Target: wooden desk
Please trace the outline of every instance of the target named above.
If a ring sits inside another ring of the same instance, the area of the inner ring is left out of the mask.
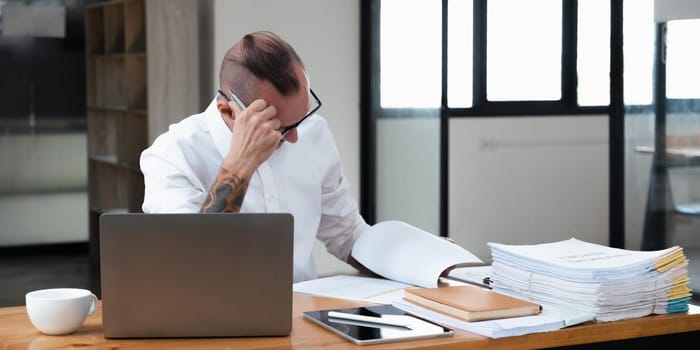
[[[105,339],[102,333],[101,322],[101,308],[88,318],[83,326],[74,334],[63,336],[49,336],[40,334],[30,323],[24,306],[0,308],[0,349],[31,349],[86,348],[134,349],[276,349],[421,349],[425,348],[444,349],[523,349],[567,346],[680,333],[692,332],[691,336],[700,338],[700,307],[692,305],[688,314],[659,315],[608,323],[589,323],[566,328],[558,331],[497,339],[492,339],[464,331],[458,331],[451,337],[363,346],[358,346],[302,318],[302,311],[362,305],[357,302],[298,294],[294,294],[293,329],[291,336],[284,337],[171,339]]]

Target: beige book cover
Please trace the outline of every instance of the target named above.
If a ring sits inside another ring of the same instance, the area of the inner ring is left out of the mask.
[[[541,313],[541,306],[536,303],[499,293],[489,289],[470,285],[463,286],[451,286],[432,288],[412,288],[406,289],[404,299],[419,306],[467,321],[475,321],[533,315]]]

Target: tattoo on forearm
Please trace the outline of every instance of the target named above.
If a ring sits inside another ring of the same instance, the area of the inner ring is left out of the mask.
[[[205,201],[201,209],[201,213],[230,212],[239,212],[248,187],[248,182],[239,178],[238,176],[221,169],[214,184],[211,188]]]

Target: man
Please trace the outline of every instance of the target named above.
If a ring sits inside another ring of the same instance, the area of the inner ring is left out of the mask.
[[[355,239],[369,227],[360,215],[355,201],[351,196],[348,181],[343,174],[334,139],[325,120],[314,112],[321,104],[312,90],[302,61],[290,45],[272,32],[261,31],[248,34],[226,52],[220,70],[220,91],[204,112],[190,116],[173,125],[141,154],[140,164],[145,180],[145,195],[142,208],[145,213],[188,212],[288,212],[294,216],[294,282],[317,278],[312,252],[314,241],[320,239],[330,253],[358,268],[364,270],[350,255]]]

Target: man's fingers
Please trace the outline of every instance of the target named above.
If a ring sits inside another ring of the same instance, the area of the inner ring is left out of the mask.
[[[254,148],[261,147],[260,151],[267,152],[263,149],[273,149],[278,144],[281,138],[281,134],[279,130],[281,126],[281,121],[277,116],[277,111],[275,107],[268,104],[264,99],[257,99],[247,107],[241,111],[240,107],[233,102],[230,103],[231,107],[237,114],[234,127],[234,133],[237,133],[241,137],[237,139],[243,144],[249,144]]]
[[[242,111],[238,105],[238,104],[232,101],[229,101],[228,104],[232,111],[233,111],[232,116],[235,121],[236,118]]]
[[[273,118],[268,120],[268,124],[271,129],[278,131],[281,126],[281,120],[280,122],[279,118],[273,117]]]
[[[266,101],[262,99],[257,99],[252,103],[248,106],[243,109],[234,101],[229,101],[228,103],[231,109],[234,113],[234,117],[242,117],[242,112],[246,111],[244,118],[247,119],[251,119],[259,113],[263,112],[267,115],[271,112],[276,115],[276,109],[272,111],[266,111],[270,107]],[[266,119],[270,119],[269,115]]]
[[[247,108],[247,109],[252,111],[253,112],[258,112],[265,111],[268,107],[273,107],[268,104],[266,100],[262,99],[257,99],[251,103]]]

